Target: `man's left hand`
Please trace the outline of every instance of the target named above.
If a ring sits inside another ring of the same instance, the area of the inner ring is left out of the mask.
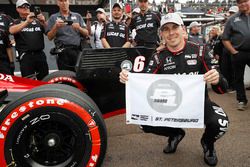
[[[216,69],[212,69],[210,70],[204,74],[204,81],[209,84],[216,85],[219,83],[219,73]]]
[[[76,31],[80,31],[81,28],[79,23],[73,23],[72,26]]]
[[[42,23],[45,23],[46,19],[45,21],[45,16],[41,13],[37,15],[37,19]]]

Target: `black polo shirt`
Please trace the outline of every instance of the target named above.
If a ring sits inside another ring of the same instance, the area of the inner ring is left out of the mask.
[[[224,40],[229,40],[233,46],[236,50],[249,51],[250,51],[250,16],[248,15],[246,15],[240,12],[239,12],[234,15],[230,17],[226,23],[224,31],[222,38]]]
[[[6,49],[11,47],[10,42],[8,35],[8,33],[4,30],[0,28],[0,60],[5,60],[9,61],[8,55]]]
[[[5,30],[7,33],[9,31],[9,27],[10,25],[13,21],[13,19],[9,16],[4,14],[0,14],[0,29]]]
[[[34,20],[33,22],[29,24],[19,32],[15,34],[13,34],[15,39],[16,44],[16,48],[17,50],[22,52],[33,51],[39,51],[44,49],[44,28],[38,20]],[[9,25],[11,26],[19,24],[25,21],[24,19],[16,19],[18,20],[14,20],[13,24]]]
[[[189,33],[188,36],[188,41],[190,41],[201,45],[205,44],[205,40],[201,34],[197,33],[198,34]]]
[[[112,22],[105,24],[102,30],[100,39],[104,38],[106,39],[110,46],[111,47],[121,47],[127,42],[131,40],[131,37],[128,26],[122,22],[117,23],[113,21]]]
[[[143,46],[146,44],[154,44],[156,45],[159,40],[158,32],[158,28],[160,27],[161,16],[160,13],[148,10],[143,16],[141,13],[136,15],[132,18],[130,25],[130,29],[132,30],[135,29],[136,31],[135,41],[137,44],[138,45]]]

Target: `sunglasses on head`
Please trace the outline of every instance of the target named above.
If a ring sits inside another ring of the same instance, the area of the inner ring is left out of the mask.
[[[19,8],[26,9],[30,9],[30,6],[25,4],[22,4],[24,5],[17,7]]]

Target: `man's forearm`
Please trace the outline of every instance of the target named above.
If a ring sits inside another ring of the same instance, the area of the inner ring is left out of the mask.
[[[104,48],[110,48],[110,46],[106,39],[104,38],[102,38],[101,41]]]
[[[229,40],[224,40],[222,41],[227,50],[232,54],[236,54],[238,51],[234,48]]]
[[[85,28],[80,27],[79,32],[84,36],[88,36],[89,34],[87,29]]]
[[[9,28],[9,32],[12,34],[15,34],[19,32],[29,24],[28,21],[25,21],[19,24],[15,25],[14,25]]]
[[[91,21],[89,20],[88,19],[86,25],[88,26],[86,27],[88,31],[88,34],[91,35],[92,35],[91,28]]]
[[[127,48],[131,47],[131,43],[129,41],[127,42],[121,47],[126,48]]]
[[[57,32],[57,29],[55,25],[54,25],[51,30],[47,33],[47,36],[49,40],[53,40]]]
[[[8,57],[10,62],[14,62],[14,55],[12,49],[13,48],[8,48],[6,49]]]

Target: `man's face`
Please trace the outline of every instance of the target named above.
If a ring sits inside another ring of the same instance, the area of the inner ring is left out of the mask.
[[[115,19],[120,19],[121,18],[123,13],[122,9],[118,7],[114,7],[112,10],[112,17]]]
[[[148,8],[148,1],[146,0],[139,0],[138,3],[138,5],[140,9],[142,12],[147,10]]]
[[[185,32],[183,31],[185,31],[183,27],[174,23],[168,23],[164,25],[161,30],[161,34],[163,39],[164,39],[168,46],[173,47],[178,47],[178,45],[180,45],[183,40],[184,42],[184,36]]]
[[[102,22],[105,21],[106,17],[106,15],[105,14],[101,12],[97,12],[97,17],[98,21]]]
[[[250,0],[240,0],[237,4],[238,8],[239,6],[239,11],[243,13],[248,13],[250,10],[250,1],[249,3]]]
[[[69,0],[57,0],[57,4],[59,7],[61,11],[68,11],[69,9]]]
[[[23,4],[23,5],[17,8],[16,9],[19,14],[20,15],[25,17],[30,14],[30,6],[27,4]]]
[[[191,32],[194,34],[196,34],[200,33],[201,28],[199,27],[201,26],[195,26],[191,28]]]

